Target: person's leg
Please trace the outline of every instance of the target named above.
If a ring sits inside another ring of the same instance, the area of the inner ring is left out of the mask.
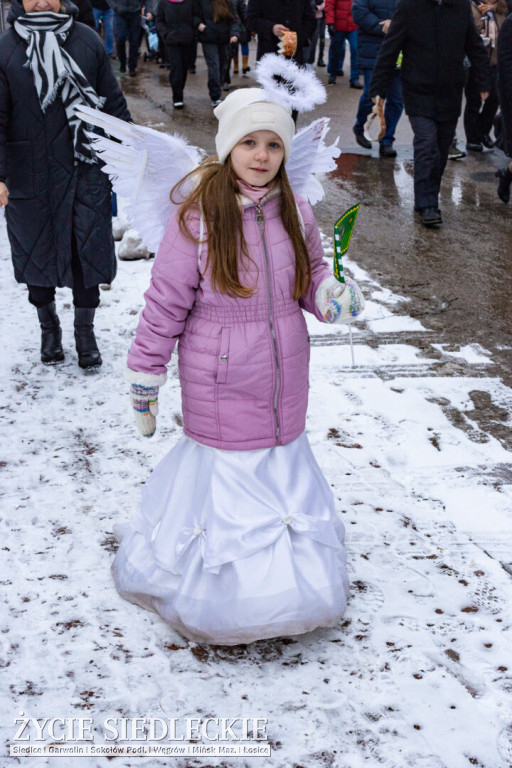
[[[336,31],[330,40],[328,60],[328,65],[329,83],[334,84],[336,80],[336,76],[338,71],[341,48],[344,44],[344,33],[340,31]]]
[[[245,43],[241,45],[242,61],[242,71],[243,75],[250,71],[249,60],[249,43]]]
[[[208,78],[207,85],[211,101],[213,103],[221,100],[220,63],[219,58],[219,47],[214,43],[202,43],[203,52],[208,71]]]
[[[219,44],[219,66],[222,86],[224,90],[229,90],[231,81],[229,72],[230,68],[230,59],[231,47],[229,43],[224,44]]]
[[[360,99],[355,123],[353,129],[355,133],[363,134],[364,130],[364,126],[373,107],[373,103],[370,98],[369,95],[370,86],[373,70],[369,69],[363,69],[363,91]]]
[[[79,366],[83,368],[97,367],[101,365],[102,361],[94,333],[94,321],[95,311],[100,302],[99,285],[85,288],[82,268],[76,250],[76,244],[74,244],[71,265],[73,277],[73,300],[75,309],[74,318],[74,334]]]
[[[510,190],[512,183],[512,161],[509,165],[496,171],[495,175],[498,179],[498,183],[497,194],[504,203],[508,203],[510,199]]]
[[[434,120],[420,116],[408,116],[414,136],[413,140],[414,162],[414,195],[415,209],[419,211],[428,208],[438,209],[439,173],[439,167],[440,161],[437,137],[437,126]]]
[[[122,72],[126,72],[126,43],[128,36],[128,23],[125,15],[114,13],[114,23],[116,46],[117,55],[119,60],[120,70]]]
[[[98,285],[86,288],[84,284],[83,271],[77,254],[75,245],[71,263],[73,279],[73,285],[72,289],[74,306],[80,308],[87,308],[96,309],[100,303],[100,293]]]
[[[457,120],[452,120],[448,121],[441,121],[437,123],[437,141],[439,158],[438,171],[437,191],[439,192],[442,178],[446,165],[448,157],[448,153],[456,132]]]
[[[93,8],[93,13],[95,24],[96,31],[99,33],[100,22],[102,17],[105,12],[106,11],[100,10],[102,9]]]
[[[28,301],[37,309],[41,308],[53,302],[55,298],[55,288],[51,287],[47,287],[27,285],[28,291]]]
[[[346,42],[344,38],[340,43],[338,62],[338,69],[337,73],[339,76],[343,76],[343,72],[345,56],[346,48]]]
[[[497,87],[497,67],[493,66],[491,69],[491,86],[488,98],[484,103],[481,113],[481,118],[482,138],[486,146],[489,146],[489,135],[492,129],[494,121],[499,105],[499,97]]]
[[[348,42],[350,49],[350,56],[351,60],[350,67],[350,84],[352,85],[359,82],[359,67],[358,63],[357,40],[357,30],[344,33]]]
[[[386,96],[384,112],[386,127],[386,131],[384,136],[380,143],[381,145],[392,145],[395,139],[395,130],[403,110],[402,91],[400,70],[396,70],[390,82]]]
[[[36,307],[41,330],[41,361],[46,364],[50,364],[60,362],[64,360],[64,354],[62,346],[62,333],[58,316],[57,316],[55,304],[55,288],[28,285],[28,297],[31,304]]]
[[[324,15],[320,20],[319,35],[319,49],[318,56],[317,65],[321,67],[325,66],[324,58],[325,42],[325,30],[326,26],[325,17]]]
[[[114,49],[113,22],[114,12],[112,8],[108,8],[110,9],[102,11],[103,15],[103,20],[105,35],[105,48],[108,55],[112,56]]]
[[[191,62],[189,68],[189,72],[195,75],[196,71],[197,47],[197,40],[195,40],[192,47],[192,57]]]
[[[173,99],[173,103],[183,102],[183,82],[182,61],[181,46],[171,45],[166,45],[166,60],[169,66],[169,81],[172,91]]]
[[[309,64],[314,65],[315,61],[316,49],[319,34],[319,30],[321,19],[317,19],[317,23],[311,39],[310,46],[309,56],[308,61]]]
[[[138,59],[141,34],[141,16],[139,12],[127,14],[128,18],[129,31],[128,35],[129,43],[128,68],[130,73],[134,73],[136,71]]]
[[[465,91],[466,102],[464,112],[464,126],[467,145],[473,145],[474,150],[481,144],[483,132],[482,131],[480,113],[481,103],[480,90],[475,75],[475,68],[470,66]]]
[[[182,101],[183,99],[184,90],[188,74],[194,55],[194,45],[186,45],[180,47],[181,60],[182,76],[181,86],[182,94]]]
[[[233,74],[239,74],[239,47],[240,47],[238,42],[231,44],[231,49],[233,65]]]

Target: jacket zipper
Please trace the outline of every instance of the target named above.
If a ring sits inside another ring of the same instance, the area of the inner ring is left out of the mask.
[[[277,403],[280,384],[280,371],[277,346],[277,340],[274,327],[273,316],[273,301],[271,285],[271,275],[265,235],[264,225],[265,219],[260,205],[256,205],[257,211],[256,219],[261,232],[266,268],[269,298],[269,321],[274,350],[276,373],[276,385],[274,393],[274,410],[276,425],[276,439],[278,439],[280,430]]]

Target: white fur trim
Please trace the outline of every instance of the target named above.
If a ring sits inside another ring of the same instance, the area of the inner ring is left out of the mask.
[[[152,374],[138,371],[134,371],[128,368],[127,367],[125,376],[128,381],[133,384],[137,384],[143,386],[162,386],[166,383],[167,377],[167,373],[159,374]]]
[[[267,53],[255,64],[255,77],[265,92],[269,100],[296,110],[301,113],[312,110],[316,105],[326,102],[327,96],[325,88],[313,72],[299,66],[292,60],[273,53]]]

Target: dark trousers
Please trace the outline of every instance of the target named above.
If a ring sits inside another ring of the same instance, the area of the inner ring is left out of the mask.
[[[480,95],[480,90],[477,84],[474,72],[474,67],[470,67],[467,81],[465,89],[466,103],[464,114],[464,126],[467,143],[481,143],[484,135],[489,134],[492,128],[494,119],[499,105],[499,100],[497,86],[497,66],[491,67],[492,79],[492,83],[488,98],[483,104]]]
[[[336,76],[340,67],[341,55],[344,49],[346,39],[349,42],[351,62],[350,67],[350,82],[356,82],[359,78],[359,72],[357,52],[357,30],[352,31],[336,31],[330,42],[328,64],[328,72],[330,76]]]
[[[325,17],[324,15],[320,20],[320,24],[318,28],[319,45],[318,56],[318,62],[322,61],[324,56],[325,42],[325,30],[326,26]]]
[[[194,54],[194,44],[188,45],[166,45],[166,61],[170,67],[169,74],[169,80],[172,90],[174,102],[183,102],[184,87],[186,82],[187,76]]]
[[[396,69],[390,81],[386,95],[384,107],[384,112],[386,127],[385,135],[380,142],[381,145],[392,145],[395,139],[395,130],[402,113],[403,107],[400,70]],[[370,87],[373,69],[363,69],[363,75],[364,87],[360,100],[354,130],[358,133],[363,133],[365,124],[373,107],[373,103],[369,96]]]
[[[100,301],[99,285],[97,285],[87,288],[84,285],[83,273],[77,253],[73,253],[71,264],[73,279],[73,286],[72,290],[74,306],[80,308],[98,308]],[[39,286],[28,285],[29,298],[29,302],[39,309],[55,300],[55,288]]]
[[[324,33],[325,35],[325,21],[323,18],[319,18],[316,25],[315,29],[311,38],[307,62],[311,64],[315,63],[316,49],[317,43],[319,38],[320,30],[323,23]]]
[[[128,60],[128,67],[129,71],[135,71],[137,66],[141,33],[141,14],[139,12],[121,14],[115,13],[114,22],[116,49],[121,69],[126,69],[126,41],[129,45]]]
[[[441,181],[448,157],[448,151],[455,134],[457,120],[437,121],[431,118],[420,116],[409,116],[410,123],[414,134],[413,144],[414,154],[414,187],[415,209],[420,210],[427,207],[437,208]]]
[[[222,86],[225,80],[230,53],[229,44],[202,43],[203,52],[208,70],[208,80],[207,85],[210,97],[212,102],[221,99],[222,93]]]

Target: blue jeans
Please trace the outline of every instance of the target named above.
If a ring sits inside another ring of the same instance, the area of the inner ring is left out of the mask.
[[[139,52],[139,48],[141,36],[141,15],[139,11],[120,14],[116,12],[114,17],[117,54],[121,69],[126,69],[126,40],[129,44],[128,61],[128,67],[131,72],[136,70]]]
[[[109,55],[113,54],[113,44],[114,40],[113,35],[113,24],[114,12],[112,8],[106,10],[102,10],[95,8],[93,8],[94,19],[97,32],[99,29],[99,23],[101,19],[103,22],[105,38],[105,46],[107,54]]]
[[[384,108],[384,113],[386,125],[386,131],[384,136],[380,143],[382,145],[392,145],[395,138],[395,130],[403,110],[401,79],[400,71],[398,68],[393,75],[388,88]],[[363,69],[364,87],[360,100],[354,130],[357,133],[363,133],[366,121],[373,108],[373,103],[369,96],[370,85],[373,71],[372,69]]]
[[[345,31],[336,31],[330,42],[328,64],[328,72],[331,77],[336,77],[341,54],[344,48],[345,40],[349,42],[351,60],[350,83],[357,81],[359,77],[359,72],[357,50],[357,30],[349,32]]]

